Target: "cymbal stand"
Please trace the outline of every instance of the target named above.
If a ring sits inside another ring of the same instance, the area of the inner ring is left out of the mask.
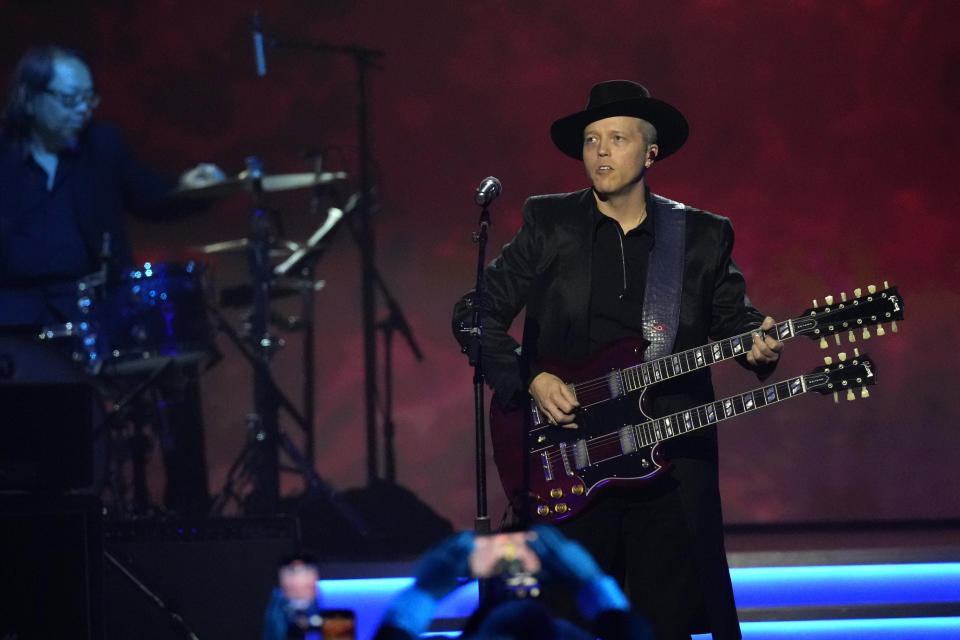
[[[269,300],[272,277],[270,261],[270,217],[267,209],[262,206],[260,183],[255,181],[253,192],[254,209],[250,247],[251,273],[254,285],[252,310],[249,323],[249,336],[254,348],[255,361],[254,374],[254,412],[250,419],[254,437],[252,441],[257,461],[255,486],[247,498],[247,506],[253,514],[271,514],[277,511],[279,496],[279,429],[278,414],[279,404],[276,391],[269,368],[274,348],[274,338],[269,332]],[[255,180],[262,176],[262,166],[257,158],[251,157],[247,159],[247,169]]]
[[[337,494],[316,472],[311,463],[297,448],[287,433],[278,426],[277,435],[279,445],[293,463],[296,471],[306,480],[309,489],[322,495],[328,502],[353,528],[359,535],[367,535],[368,529],[363,520],[348,506],[342,502]],[[240,493],[241,487],[249,481],[256,484],[257,457],[259,450],[254,437],[245,447],[228,471],[226,484],[213,501],[211,512],[216,515],[221,515],[227,503],[231,499],[240,501],[244,498]],[[218,310],[211,308],[211,312],[216,322],[217,329],[223,332],[253,368],[261,367],[260,361],[245,340],[236,331],[229,322]],[[263,372],[262,383],[270,386],[269,392],[276,399],[279,408],[283,409],[302,428],[306,422],[303,416],[277,386],[269,370]]]
[[[248,321],[248,347],[221,315],[214,310],[219,329],[230,338],[252,365],[254,408],[248,418],[249,436],[244,449],[231,467],[224,487],[212,502],[211,511],[218,516],[230,498],[241,498],[237,488],[241,478],[250,479],[251,490],[243,498],[245,511],[251,515],[276,513],[279,501],[279,419],[280,395],[270,373],[270,362],[274,349],[274,340],[269,331],[269,299],[272,277],[270,262],[270,215],[261,202],[261,190],[262,165],[256,157],[247,157],[247,174],[253,179],[252,195],[254,204],[249,245],[250,270],[253,287],[252,309]]]
[[[279,450],[283,450],[293,463],[296,471],[303,477],[309,489],[320,493],[362,535],[366,533],[366,526],[356,514],[340,501],[333,489],[313,470],[312,460],[300,452],[288,435],[279,425],[278,414],[281,407],[309,435],[312,418],[300,413],[275,382],[269,366],[276,342],[269,332],[270,317],[270,291],[274,276],[284,276],[288,270],[297,265],[312,275],[313,262],[319,255],[319,242],[343,215],[338,209],[316,233],[304,249],[296,251],[292,260],[273,268],[270,263],[270,223],[266,209],[260,206],[260,192],[255,189],[255,208],[250,246],[251,270],[254,283],[253,308],[250,316],[248,341],[243,339],[217,309],[211,309],[218,328],[231,340],[254,370],[254,411],[249,418],[252,435],[244,449],[229,470],[225,486],[212,502],[212,513],[221,514],[229,499],[241,499],[239,489],[249,478],[253,488],[244,500],[248,515],[276,513],[279,505]],[[254,158],[248,158],[248,171],[260,175],[260,163]],[[310,293],[303,293],[305,301],[309,297],[309,309],[305,309],[305,315],[312,314],[313,288],[311,279]],[[312,386],[304,390],[305,396],[313,394]],[[312,372],[312,347],[310,351],[310,372]],[[312,415],[312,396],[308,406]]]

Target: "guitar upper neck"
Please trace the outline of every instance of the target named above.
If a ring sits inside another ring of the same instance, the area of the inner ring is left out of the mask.
[[[709,344],[659,358],[649,362],[645,362],[620,370],[620,383],[624,393],[629,393],[658,382],[682,375],[695,370],[711,366],[716,363],[744,355],[749,352],[753,345],[754,336],[753,332],[747,332],[732,337],[715,341]],[[794,320],[787,320],[776,325],[769,333],[777,336],[780,341],[795,337]]]
[[[798,376],[733,396],[725,398],[690,409],[632,426],[633,435],[639,446],[652,445],[667,439],[705,427],[784,400],[802,395],[812,387],[822,385],[823,381],[812,376]]]
[[[746,354],[753,346],[754,332],[747,332],[677,353],[608,372],[604,377],[572,385],[573,391],[585,406],[621,396],[660,382]],[[903,301],[895,287],[887,287],[883,290],[862,296],[849,301],[845,299],[834,306],[832,302],[825,306],[808,309],[799,317],[778,323],[766,333],[782,341],[806,334],[813,338],[834,335],[839,339],[839,332],[849,331],[853,342],[852,329],[863,329],[863,338],[868,338],[867,325],[875,325],[878,336],[883,334],[879,323],[893,321],[892,327],[896,331],[896,320],[903,319]]]

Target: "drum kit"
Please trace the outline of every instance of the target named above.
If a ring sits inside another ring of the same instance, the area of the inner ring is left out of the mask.
[[[127,447],[117,447],[102,461],[105,470],[100,479],[119,514],[144,515],[153,509],[146,485],[144,430],[157,420],[158,408],[164,406],[163,385],[170,374],[194,376],[220,359],[213,339],[217,331],[223,332],[253,367],[255,408],[249,419],[251,430],[247,445],[230,470],[224,487],[213,499],[211,513],[220,516],[230,500],[237,500],[243,510],[259,513],[275,511],[278,492],[278,453],[283,450],[311,489],[319,489],[333,499],[333,493],[312,469],[312,378],[312,295],[325,284],[313,279],[313,267],[335,227],[358,204],[356,194],[342,207],[329,207],[325,220],[304,243],[273,239],[269,210],[260,205],[265,193],[315,188],[348,178],[344,171],[264,175],[256,158],[247,158],[247,170],[237,176],[198,187],[176,189],[168,195],[175,199],[212,201],[238,195],[251,197],[254,208],[251,236],[197,247],[205,255],[244,252],[250,255],[250,283],[222,290],[218,306],[211,301],[207,270],[202,262],[145,262],[116,275],[108,274],[107,266],[77,282],[78,321],[42,327],[38,337],[67,353],[76,367],[112,404],[96,432],[110,440],[127,439]],[[272,298],[300,294],[304,313],[285,327],[304,331],[304,412],[299,412],[274,381],[268,365],[277,343],[270,333]],[[306,453],[300,452],[279,426],[277,413],[282,407],[306,432]],[[238,331],[225,318],[217,306],[250,308],[244,328]],[[117,450],[127,451],[129,460],[118,460]]]

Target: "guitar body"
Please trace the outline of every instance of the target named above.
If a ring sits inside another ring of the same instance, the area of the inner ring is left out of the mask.
[[[491,441],[501,482],[516,513],[529,514],[533,521],[558,521],[578,513],[603,488],[611,484],[650,479],[659,473],[666,463],[657,456],[656,446],[639,446],[621,438],[620,429],[649,419],[646,389],[624,392],[617,372],[641,362],[647,343],[641,339],[616,342],[587,363],[572,365],[565,363],[546,363],[544,368],[564,380],[589,381],[578,385],[577,396],[581,406],[576,419],[577,429],[549,425],[541,418],[534,402],[513,411],[504,411],[494,404],[490,416]],[[590,464],[583,465],[583,455],[589,448]]]

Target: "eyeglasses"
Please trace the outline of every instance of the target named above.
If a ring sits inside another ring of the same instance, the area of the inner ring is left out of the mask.
[[[72,93],[65,93],[50,89],[45,89],[44,92],[56,98],[65,108],[74,109],[82,103],[85,103],[90,109],[94,109],[100,104],[101,98],[98,94],[91,90],[79,91]]]

